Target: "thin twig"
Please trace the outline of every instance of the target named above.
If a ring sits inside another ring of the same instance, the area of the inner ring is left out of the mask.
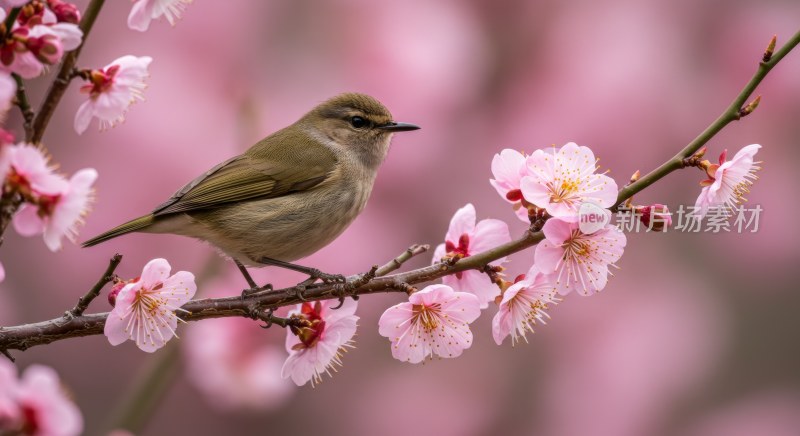
[[[74,50],[65,55],[56,78],[51,85],[33,123],[33,129],[32,136],[27,137],[28,142],[39,143],[43,136],[50,120],[66,89],[73,77],[73,71],[77,62],[79,55],[101,9],[105,0],[92,0],[83,15],[79,27],[83,33],[83,42]]]
[[[419,244],[415,244],[410,247],[403,253],[379,268],[374,274],[378,277],[384,276],[400,268],[405,262],[418,255],[426,252],[429,250],[430,246],[426,244],[421,245]]]
[[[13,24],[14,24],[21,11],[21,7],[16,7],[11,10],[3,23],[4,27],[4,37],[7,37],[10,32],[11,32],[13,28]]]
[[[32,136],[32,123],[35,115],[30,105],[27,95],[23,79],[17,73],[11,73],[17,85],[16,96],[16,104],[19,108],[22,114],[24,121],[24,129],[26,138]]]
[[[122,255],[116,253],[110,260],[107,268],[104,273],[95,285],[83,296],[79,299],[75,307],[65,313],[65,316],[72,317],[79,316],[83,314],[93,300],[97,297],[104,286],[114,278],[114,272],[122,259]]]
[[[15,362],[15,358],[6,350],[4,349],[0,349],[0,354],[2,354],[6,357],[12,362]]]
[[[770,71],[794,48],[800,43],[800,31],[798,31],[778,51],[771,55],[767,61],[761,60],[757,70],[743,89],[719,117],[675,156],[657,168],[633,183],[620,190],[617,201],[611,210],[616,210],[624,201],[672,172],[683,167],[683,160],[696,152],[728,124],[741,118],[740,111],[745,108],[745,104],[757,87]]]

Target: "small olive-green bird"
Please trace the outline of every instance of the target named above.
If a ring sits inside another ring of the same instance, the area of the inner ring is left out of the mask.
[[[318,270],[288,263],[312,254],[331,242],[347,228],[365,206],[372,190],[379,167],[386,157],[393,133],[420,129],[416,125],[394,121],[388,109],[374,98],[363,94],[347,93],[335,97],[317,106],[293,124],[264,138],[242,154],[228,159],[187,184],[150,213],[120,225],[83,243],[86,248],[131,232],[168,233],[194,237],[211,243],[235,261],[252,287],[256,287],[243,266],[275,265],[304,272],[315,278],[331,279]]]

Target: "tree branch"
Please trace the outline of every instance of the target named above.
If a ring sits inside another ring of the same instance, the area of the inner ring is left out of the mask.
[[[413,257],[423,253],[429,250],[430,246],[426,244],[422,245],[416,244],[410,247],[400,255],[386,264],[376,270],[375,275],[379,277],[384,276],[400,268],[402,264],[409,260]]]
[[[50,120],[65,91],[73,77],[73,71],[77,62],[78,58],[105,0],[92,0],[83,15],[79,27],[83,33],[83,42],[74,50],[65,55],[56,78],[52,83],[33,123],[32,135],[27,138],[28,142],[36,143],[40,143]]]
[[[191,301],[182,307],[188,312],[181,317],[186,321],[197,321],[202,319],[235,316],[251,318],[261,312],[310,300],[336,299],[348,296],[354,297],[381,292],[408,292],[412,285],[426,282],[448,275],[472,269],[480,270],[493,261],[533,246],[544,238],[543,233],[534,226],[519,238],[486,251],[452,262],[441,262],[411,271],[382,276],[378,272],[388,273],[395,270],[414,255],[426,251],[419,247],[412,247],[404,253],[380,268],[375,267],[367,273],[354,275],[347,278],[346,283],[301,285],[277,290],[259,292],[243,297],[239,296]],[[800,42],[800,31],[766,62],[761,62],[757,72],[723,114],[674,157],[640,179],[622,188],[619,193],[616,206],[676,169],[681,168],[683,159],[694,153],[730,122],[736,119],[745,102],[770,70],[792,49]],[[10,349],[25,350],[31,347],[70,338],[102,334],[107,316],[107,312],[73,317],[61,317],[46,321],[11,327],[0,327],[0,353],[6,354]]]
[[[744,109],[745,104],[757,87],[772,69],[793,49],[800,43],[800,31],[797,31],[776,53],[764,57],[768,60],[761,60],[755,73],[742,90],[720,116],[675,156],[643,177],[620,190],[617,201],[611,210],[616,210],[624,201],[674,171],[683,167],[683,159],[687,158],[696,152],[728,124],[741,118],[740,111]]]
[[[16,104],[19,108],[22,114],[24,121],[24,130],[26,138],[32,136],[32,123],[35,115],[29,103],[23,79],[16,73],[11,74],[17,85],[16,96]]]
[[[65,313],[65,316],[72,317],[79,316],[83,314],[90,304],[99,294],[102,289],[106,284],[114,279],[114,272],[122,259],[122,255],[116,253],[110,260],[107,268],[104,273],[95,285],[82,297],[78,301],[75,307]]]

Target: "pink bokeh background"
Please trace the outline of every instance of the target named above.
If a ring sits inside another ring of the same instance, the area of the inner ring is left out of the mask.
[[[516,236],[525,228],[489,184],[491,157],[505,147],[526,150],[573,141],[589,146],[620,185],[637,169],[646,172],[673,155],[721,112],[751,76],[770,37],[777,33],[779,44],[799,29],[800,3],[790,0],[743,1],[430,1],[377,2],[354,0],[322,1],[196,1],[175,28],[158,21],[144,34],[126,29],[129,2],[108,1],[82,54],[80,67],[99,67],[124,54],[154,57],[145,102],[133,106],[125,123],[101,134],[94,125],[80,138],[71,127],[81,97],[73,83],[43,140],[55,159],[68,174],[87,166],[98,169],[97,202],[82,232],[83,239],[151,209],[188,180],[294,120],[317,103],[345,90],[373,94],[391,109],[396,119],[421,125],[419,132],[397,135],[366,210],[337,241],[303,262],[326,271],[354,274],[393,257],[412,243],[440,243],[453,211],[471,201],[481,217],[505,219]],[[182,326],[170,347],[184,347],[182,369],[141,434],[256,434],[403,435],[413,433],[448,435],[517,434],[564,435],[794,435],[800,427],[800,296],[797,291],[800,246],[795,166],[800,160],[800,52],[790,54],[761,85],[762,105],[747,119],[729,126],[709,143],[709,155],[759,142],[764,169],[748,200],[763,207],[759,232],[736,234],[631,234],[619,270],[604,292],[592,297],[568,296],[527,344],[495,346],[490,331],[491,308],[473,326],[475,345],[461,357],[413,366],[392,360],[388,341],[377,334],[377,321],[383,309],[402,300],[395,293],[361,299],[357,348],[347,353],[341,371],[315,388],[286,386],[270,352],[283,353],[284,330],[262,330],[249,320],[226,320]],[[126,256],[117,273],[132,278],[151,257],[166,257],[173,266],[204,277],[199,289],[204,296],[237,294],[245,283],[207,245],[177,236],[131,235],[87,250],[71,245],[54,255],[37,239],[23,239],[9,230],[0,253],[8,277],[0,286],[0,326],[58,317],[98,278],[113,252]],[[84,414],[89,435],[106,432],[110,415],[152,358],[128,343],[113,349],[102,336],[65,341],[15,354],[21,367],[38,362],[56,367]],[[687,170],[672,175],[636,197],[638,203],[694,204],[701,173]],[[290,285],[302,276],[267,268],[254,275],[277,286]],[[511,257],[509,276],[526,271],[533,258],[532,249]],[[34,102],[46,91],[45,79],[29,83]],[[20,117],[14,112],[7,124],[20,133]],[[109,310],[102,296],[90,311]],[[408,264],[416,267],[431,261],[427,255]],[[262,361],[264,372],[254,371],[251,363]]]

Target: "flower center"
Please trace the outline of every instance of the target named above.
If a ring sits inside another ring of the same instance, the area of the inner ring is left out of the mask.
[[[562,203],[560,202],[570,203],[575,195],[579,190],[581,183],[579,179],[564,179],[559,184],[559,180],[555,180],[554,182],[549,182],[547,185],[551,193],[550,198],[550,203]]]
[[[101,94],[108,91],[114,83],[114,79],[120,68],[118,65],[114,65],[104,70],[93,70],[90,72],[89,79],[90,83],[81,87],[81,92],[90,94],[90,98],[96,98]]]
[[[438,328],[439,324],[439,313],[441,309],[441,305],[438,302],[430,306],[422,305],[412,305],[413,322],[421,324],[423,328],[426,332],[430,332]]]
[[[317,301],[316,303],[305,302],[301,307],[301,314],[292,317],[301,319],[304,323],[303,327],[292,326],[291,329],[302,343],[295,345],[294,349],[312,348],[319,341],[325,329],[326,324],[321,315],[321,303]]]
[[[144,308],[150,316],[155,316],[156,312],[160,306],[164,305],[166,302],[156,295],[150,293],[150,290],[143,288],[137,292],[134,302],[134,306]],[[161,288],[161,283],[153,287],[153,290],[157,290]]]
[[[572,236],[564,243],[565,250],[564,259],[575,258],[587,258],[591,253],[591,248],[589,242],[580,237],[580,232],[576,230],[572,232]]]

